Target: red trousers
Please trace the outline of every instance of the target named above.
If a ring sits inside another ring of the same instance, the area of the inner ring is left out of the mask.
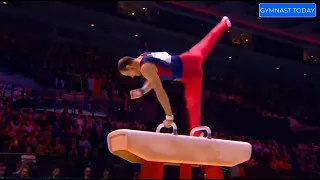
[[[188,51],[180,55],[181,60],[183,65],[182,80],[185,86],[185,98],[188,117],[190,131],[193,128],[201,125],[201,114],[202,84],[203,74],[202,65],[205,60],[208,56],[214,46],[225,30],[229,29],[228,28],[226,21],[222,21],[214,27],[205,37]]]
[[[214,46],[225,30],[229,29],[228,28],[226,21],[222,21],[214,27],[205,37],[188,51],[180,55],[180,58],[183,64],[182,81],[185,87],[185,97],[188,121],[189,130],[201,125],[202,84],[203,76],[202,64],[208,56]],[[202,166],[201,168],[204,174],[206,179],[223,179],[223,176],[221,168],[216,166]],[[192,166],[187,164],[180,164],[180,179],[192,179]]]
[[[202,81],[203,77],[202,64],[209,54],[211,50],[225,30],[228,29],[227,23],[224,21],[222,21],[214,27],[201,41],[194,46],[188,51],[180,55],[181,60],[183,65],[182,80],[185,86],[185,95],[186,105],[188,116],[188,124],[190,130],[193,128],[201,125],[201,111],[202,89]],[[139,179],[161,179],[163,175],[163,169],[164,163],[150,162],[145,162],[139,175]],[[204,173],[206,174],[206,178],[210,179],[211,178],[220,179],[222,171],[221,171],[220,167],[211,166],[204,169]],[[192,179],[192,169],[191,165],[181,164],[180,169],[180,179]],[[218,174],[217,172],[212,170],[218,169]],[[209,176],[209,169],[211,173]]]

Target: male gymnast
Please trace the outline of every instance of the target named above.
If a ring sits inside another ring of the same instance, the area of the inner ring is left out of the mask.
[[[164,127],[170,127],[174,119],[168,96],[162,86],[161,80],[181,81],[185,86],[185,93],[186,107],[189,118],[189,126],[191,129],[200,125],[201,121],[201,110],[202,88],[202,83],[203,75],[202,64],[209,54],[211,50],[225,30],[231,27],[231,23],[228,17],[224,16],[220,22],[199,42],[188,51],[178,55],[171,55],[166,52],[146,52],[142,54],[137,58],[133,58],[128,56],[121,58],[118,62],[118,70],[123,75],[132,77],[139,76],[143,76],[146,80],[142,88],[137,89],[130,91],[131,99],[136,99],[141,97],[152,89],[154,90],[157,98],[166,114],[165,120],[163,121]]]

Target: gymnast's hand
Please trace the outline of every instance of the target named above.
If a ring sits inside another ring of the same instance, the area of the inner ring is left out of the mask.
[[[132,90],[131,89],[130,94],[131,99],[136,99],[141,98],[144,94],[142,90],[140,89],[134,89],[136,90]]]
[[[164,127],[169,128],[170,128],[173,122],[173,120],[164,120],[163,123]]]
[[[167,119],[163,121],[163,125],[167,128],[170,128],[172,125],[174,118],[174,116],[172,115],[168,116],[167,114],[166,118]]]

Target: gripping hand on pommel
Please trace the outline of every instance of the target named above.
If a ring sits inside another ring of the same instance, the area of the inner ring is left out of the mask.
[[[172,127],[173,120],[164,120],[162,124],[164,125],[164,127],[168,128]]]

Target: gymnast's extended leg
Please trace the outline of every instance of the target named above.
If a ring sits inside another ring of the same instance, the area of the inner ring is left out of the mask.
[[[203,75],[202,68],[202,64],[207,57],[211,50],[226,29],[227,30],[231,25],[231,23],[228,17],[225,16],[201,41],[194,46],[188,51],[180,55],[181,60],[183,64],[183,69],[182,80],[185,85],[185,97],[188,116],[189,126],[190,130],[195,127],[200,125],[201,107],[201,101],[202,83]]]
[[[187,113],[189,126],[190,130],[193,128],[201,125],[201,115],[202,93],[202,81],[203,79],[202,64],[209,54],[211,50],[223,33],[226,30],[231,27],[231,23],[227,17],[223,17],[221,21],[198,43],[194,46],[188,51],[180,55],[180,57],[183,63],[183,74],[182,78],[185,86],[185,97]],[[192,166],[188,164],[180,164],[180,179],[192,179]],[[215,174],[208,177],[215,178],[221,178],[221,173],[213,173]],[[217,169],[217,171],[221,172],[221,168],[212,166],[206,169]]]
[[[211,51],[214,46],[225,30],[226,30],[231,27],[231,22],[230,22],[228,17],[224,16],[220,22],[213,28],[211,30],[206,36],[188,51],[184,53],[180,56],[182,60],[187,59],[191,59],[195,60],[196,59],[200,60],[201,63],[203,63],[206,58]]]

